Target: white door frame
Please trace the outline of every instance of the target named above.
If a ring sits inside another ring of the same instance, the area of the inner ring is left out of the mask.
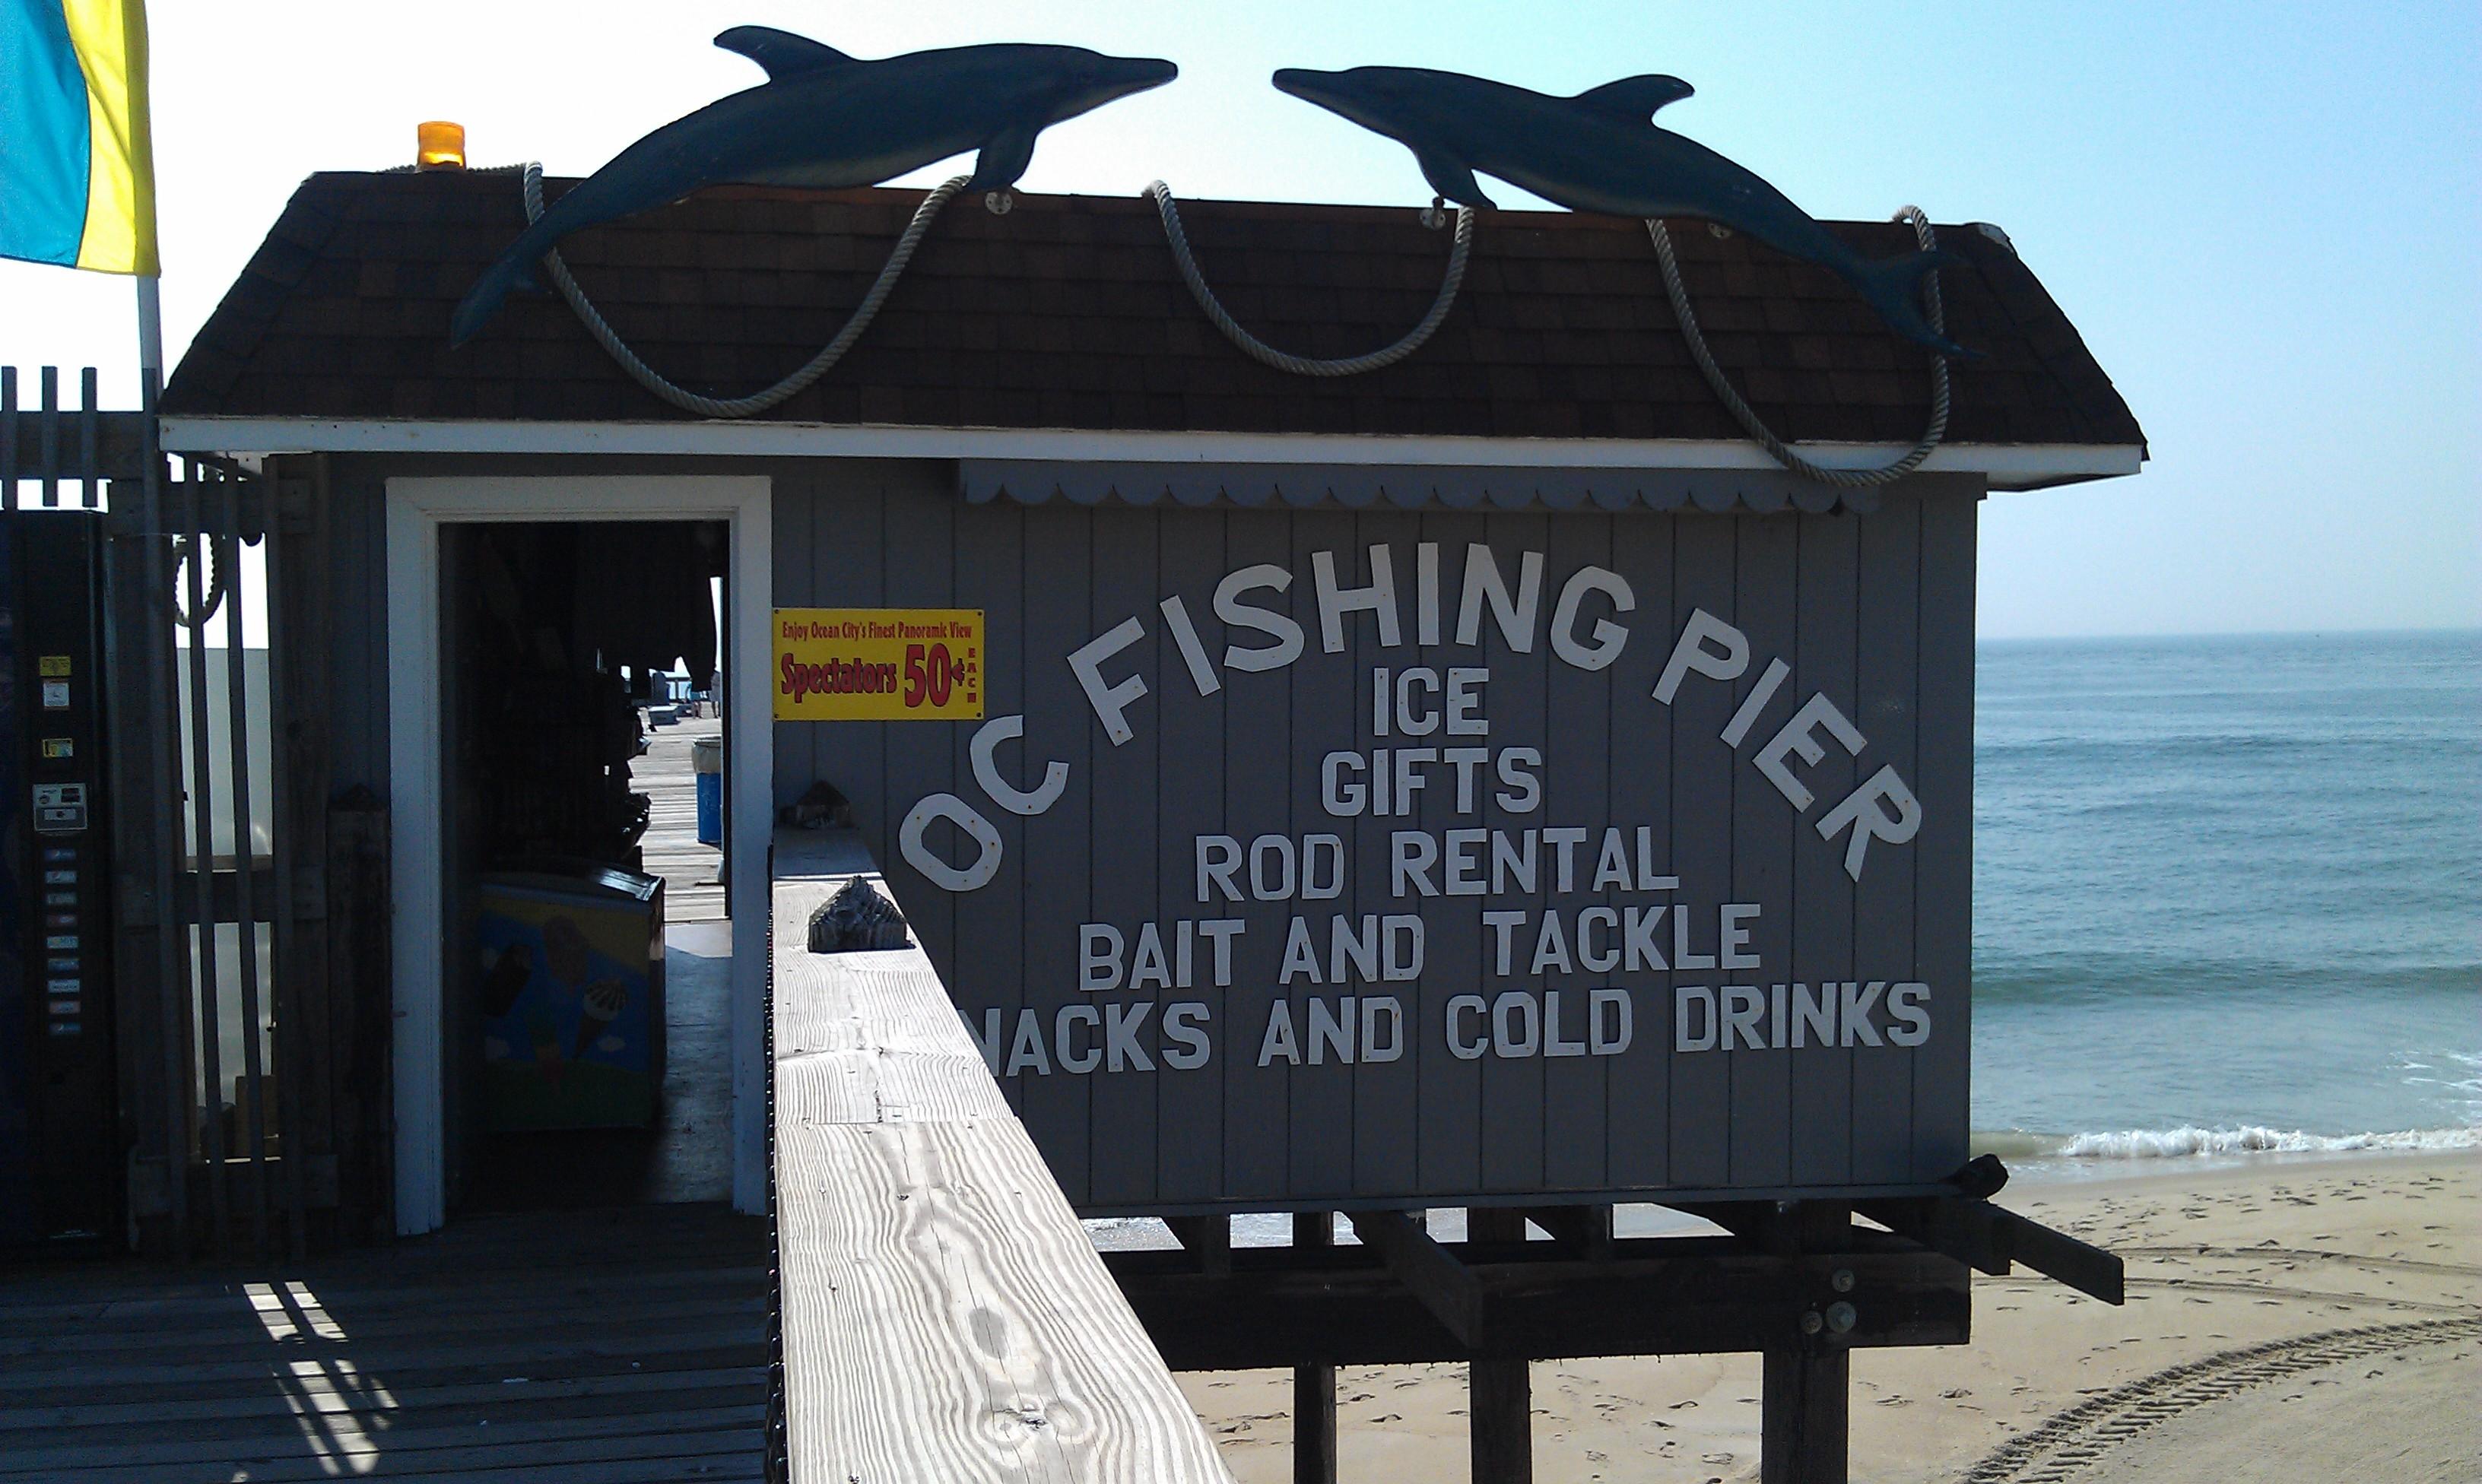
[[[733,1204],[742,1212],[762,1212],[765,1187],[763,1026],[770,899],[767,855],[771,835],[773,726],[767,676],[772,598],[771,480],[747,476],[512,477],[392,478],[386,483],[387,679],[391,809],[395,1227],[400,1236],[432,1232],[446,1221],[444,1087],[444,893],[439,576],[440,527],[457,523],[645,520],[722,520],[729,523],[729,610],[723,638],[730,713],[730,1013]]]

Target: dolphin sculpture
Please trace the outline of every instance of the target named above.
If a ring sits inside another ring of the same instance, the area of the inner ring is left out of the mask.
[[[714,43],[756,62],[769,75],[763,85],[725,97],[639,140],[552,205],[478,279],[451,320],[451,344],[462,345],[477,334],[515,287],[536,287],[536,266],[544,253],[572,232],[679,199],[701,187],[726,182],[832,189],[874,184],[966,150],[980,150],[968,192],[1004,191],[1024,173],[1041,130],[1124,96],[1171,82],[1178,70],[1167,60],[1115,57],[1069,45],[990,44],[917,52],[878,61],[859,61],[822,43],[772,28],[745,25],[720,33]]]
[[[1367,66],[1342,71],[1279,69],[1273,86],[1408,145],[1435,192],[1461,204],[1491,207],[1473,173],[1478,169],[1572,210],[1640,218],[1691,217],[1717,222],[1835,273],[1853,287],[1897,333],[1953,358],[1975,355],[1931,327],[1915,292],[1921,276],[1951,258],[1936,250],[1876,260],[1863,257],[1755,173],[1699,143],[1652,124],[1651,115],[1695,91],[1676,76],[1644,75],[1622,79],[1571,97],[1557,97],[1462,74],[1416,68]]]

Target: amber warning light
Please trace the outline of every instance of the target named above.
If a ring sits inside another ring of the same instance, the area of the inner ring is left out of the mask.
[[[465,168],[465,143],[463,126],[456,122],[435,120],[422,122],[417,127],[418,143],[417,164],[423,169],[462,169]]]

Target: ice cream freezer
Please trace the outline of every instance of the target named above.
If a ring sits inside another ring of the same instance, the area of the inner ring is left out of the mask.
[[[656,1119],[665,1067],[664,879],[599,866],[577,865],[549,870],[488,874],[479,883],[476,935],[484,1044],[484,1121],[496,1132],[649,1127]]]

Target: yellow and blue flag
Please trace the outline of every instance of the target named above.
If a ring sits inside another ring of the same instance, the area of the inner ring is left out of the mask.
[[[143,0],[0,0],[0,256],[148,277],[159,273],[147,88],[147,47]]]

